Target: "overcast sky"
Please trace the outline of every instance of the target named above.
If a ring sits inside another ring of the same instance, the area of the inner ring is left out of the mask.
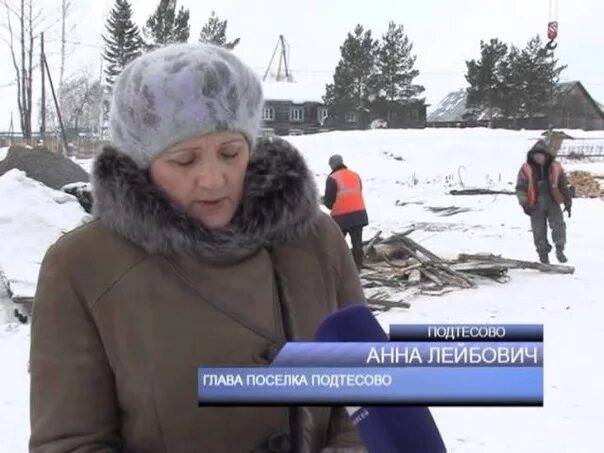
[[[434,105],[449,92],[465,87],[465,60],[478,57],[480,40],[495,37],[522,47],[535,34],[545,37],[551,0],[297,0],[180,0],[179,4],[191,11],[191,40],[196,39],[212,9],[221,17],[228,19],[229,38],[240,37],[241,41],[235,52],[261,74],[268,64],[279,34],[283,34],[290,45],[291,65],[298,81],[320,87],[332,80],[333,71],[339,59],[339,49],[348,32],[359,22],[379,36],[384,33],[390,20],[403,24],[414,46],[421,75],[417,80],[426,87],[427,103]],[[604,49],[604,38],[601,22],[604,17],[604,0],[558,0],[559,42],[556,56],[569,67],[562,75],[562,80],[581,80],[597,101],[604,102],[604,60],[600,54]],[[77,26],[72,39],[82,44],[72,45],[72,53],[69,59],[68,74],[73,74],[86,68],[94,74],[99,74],[101,35],[108,12],[114,0],[72,0],[74,7],[71,21]],[[4,43],[0,43],[0,131],[8,129],[10,111],[14,111],[15,125],[18,130],[15,86],[8,86],[14,78],[11,62]],[[154,0],[132,0],[136,21],[141,27],[158,2]],[[44,12],[48,25],[57,17],[60,0],[34,0]],[[50,63],[58,78],[57,43],[58,32],[49,37]]]

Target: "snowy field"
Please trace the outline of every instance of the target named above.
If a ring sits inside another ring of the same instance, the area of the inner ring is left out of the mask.
[[[604,315],[602,267],[604,243],[604,201],[575,199],[572,219],[568,220],[568,257],[577,270],[573,276],[539,274],[532,271],[514,271],[508,284],[490,283],[471,290],[462,290],[440,297],[422,296],[411,300],[411,310],[393,310],[379,317],[384,326],[396,322],[454,322],[545,323],[545,406],[541,408],[434,408],[433,411],[450,452],[601,452],[600,431],[604,425],[604,393],[600,390],[604,366],[594,358],[602,355],[599,349],[604,333],[601,321]],[[520,210],[514,197],[505,195],[458,197],[445,195],[449,189],[480,186],[513,190],[517,172],[529,148],[539,136],[535,131],[435,130],[341,132],[290,138],[306,156],[321,190],[328,171],[327,161],[330,154],[341,153],[348,165],[362,175],[371,224],[365,231],[366,239],[380,229],[386,234],[413,226],[420,228],[411,236],[435,252],[446,257],[462,252],[491,252],[522,259],[535,259],[528,219]],[[0,265],[9,280],[29,292],[35,287],[36,272],[45,247],[60,234],[86,219],[85,214],[70,197],[37,184],[18,172],[12,172],[0,178]],[[26,452],[29,432],[27,359],[30,328],[14,323],[10,301],[0,290],[0,443],[0,453]],[[426,207],[465,206],[470,210],[450,217],[439,217]],[[570,135],[604,143],[604,132],[568,131]],[[582,164],[576,168],[604,173],[604,163]]]
[[[0,177],[0,194],[2,194],[2,209],[0,213],[0,227],[3,240],[0,243],[0,268],[10,281],[11,289],[15,297],[33,297],[35,292],[36,278],[43,253],[51,242],[63,233],[76,227],[88,217],[75,197],[62,192],[54,190],[35,180],[28,178],[24,172],[14,169]]]

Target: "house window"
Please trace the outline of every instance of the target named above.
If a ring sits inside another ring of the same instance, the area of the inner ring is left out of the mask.
[[[274,121],[275,117],[275,111],[273,107],[265,107],[263,110],[263,120],[266,121]]]
[[[416,110],[413,110],[409,111],[409,116],[410,120],[418,120],[419,118],[419,112]]]
[[[346,122],[352,123],[357,122],[357,118],[358,118],[357,112],[347,112],[346,115],[345,120],[346,118]]]
[[[324,124],[323,123],[328,116],[328,109],[325,107],[319,107],[318,110],[318,121],[320,124]]]
[[[304,108],[302,107],[291,107],[290,110],[290,121],[302,122],[304,119]]]

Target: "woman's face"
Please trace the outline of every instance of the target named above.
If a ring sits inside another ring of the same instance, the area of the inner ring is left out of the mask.
[[[231,132],[217,132],[180,142],[170,148],[155,159],[150,168],[150,175],[155,186],[165,194],[174,205],[209,228],[219,228],[227,226],[231,221],[242,199],[245,174],[249,159],[250,150],[248,143],[242,134]]]

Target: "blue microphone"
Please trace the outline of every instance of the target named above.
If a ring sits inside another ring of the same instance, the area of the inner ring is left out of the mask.
[[[369,453],[446,453],[446,448],[432,415],[427,407],[408,407],[368,406],[347,408],[349,414],[355,426]],[[377,342],[388,341],[388,337],[366,305],[354,305],[337,311],[330,315],[321,322],[315,334],[315,342]]]

